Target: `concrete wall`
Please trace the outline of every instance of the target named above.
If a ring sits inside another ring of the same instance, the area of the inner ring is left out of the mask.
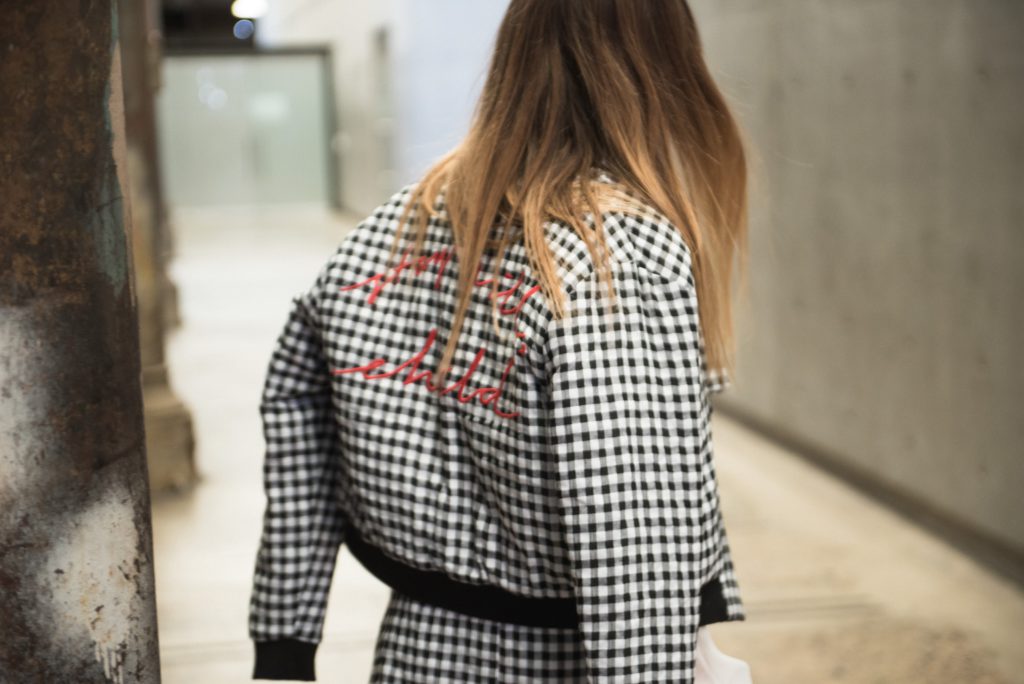
[[[484,77],[496,30],[507,0],[381,0],[373,2],[358,0],[311,0],[301,3],[272,0],[269,14],[259,21],[257,37],[259,45],[275,47],[316,44],[331,47],[339,132],[333,146],[340,159],[340,195],[345,206],[363,213],[373,209],[404,184],[414,180],[436,159],[456,143],[464,133]]]
[[[754,181],[750,294],[739,310],[740,361],[734,390],[721,398],[721,406],[817,453],[821,460],[952,527],[1000,546],[1019,564],[1024,540],[1024,160],[1024,3],[1012,0],[693,0],[711,64],[753,141]]]

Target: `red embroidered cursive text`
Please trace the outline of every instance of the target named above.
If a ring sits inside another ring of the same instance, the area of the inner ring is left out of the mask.
[[[466,394],[470,380],[487,353],[481,347],[467,370],[460,379],[443,388],[433,384],[433,371],[420,369],[421,364],[435,342],[438,330],[434,328],[429,331],[424,344],[418,352],[389,371],[374,374],[373,371],[388,363],[386,359],[379,358],[361,366],[333,370],[334,375],[361,373],[366,380],[377,380],[395,376],[407,370],[402,381],[403,386],[422,382],[427,388],[429,392],[444,395],[454,392],[458,402],[465,403],[477,400],[484,406],[490,406],[496,415],[505,418],[515,418],[521,413],[505,411],[499,408],[497,403],[501,396],[508,376],[514,365],[515,355],[508,361],[497,386],[480,387]],[[527,348],[525,344],[518,347],[517,354],[524,354]],[[523,333],[519,332],[517,337],[523,337]]]
[[[526,354],[527,344],[520,344],[515,353],[507,362],[497,385],[482,387],[469,391],[470,380],[486,356],[486,349],[480,348],[462,377],[445,387],[435,385],[433,381],[434,372],[420,367],[436,341],[437,328],[428,330],[423,346],[413,355],[388,371],[373,373],[389,363],[385,358],[378,358],[359,366],[333,369],[333,375],[360,373],[365,380],[377,380],[399,376],[404,373],[402,385],[422,384],[431,392],[442,396],[452,392],[461,404],[477,400],[500,417],[512,419],[519,416],[520,412],[501,410],[498,403],[517,356]],[[397,281],[403,271],[413,266],[417,275],[421,274],[432,264],[439,265],[433,288],[440,289],[443,274],[451,256],[450,249],[442,249],[431,254],[419,256],[413,261],[410,252],[406,252],[398,265],[359,282],[338,288],[345,291],[372,286],[365,303],[373,305],[386,286]],[[510,287],[493,292],[491,297],[498,302],[499,314],[517,316],[530,297],[540,290],[540,285],[524,289],[524,276],[505,273],[503,277],[516,279]],[[492,285],[494,278],[474,281],[477,286]],[[516,338],[525,338],[524,333],[516,331]]]

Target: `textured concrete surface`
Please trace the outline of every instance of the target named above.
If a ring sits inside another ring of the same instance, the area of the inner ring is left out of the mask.
[[[52,0],[29,3],[5,3],[0,30],[0,453],[0,684],[159,683],[159,674],[148,488],[145,456],[136,300],[126,224],[129,214],[120,50],[114,4],[109,0],[71,4]]]
[[[751,663],[756,684],[920,684],[946,681],[985,684],[1023,683],[1024,657],[1018,638],[1024,627],[1024,595],[944,543],[772,443],[716,413],[714,432],[724,511],[749,616],[748,621],[711,627],[719,647]],[[230,684],[250,681],[253,654],[246,633],[247,604],[263,505],[260,477],[262,446],[257,406],[263,371],[291,296],[307,286],[333,250],[347,225],[314,212],[210,213],[177,215],[179,255],[172,268],[180,287],[184,327],[172,337],[168,354],[174,383],[194,411],[201,483],[186,496],[157,499],[154,511],[161,653],[165,684]],[[373,644],[389,592],[342,549],[318,660],[319,681],[341,684],[368,680]]]
[[[1017,357],[1024,346],[1024,192],[1024,3],[1011,0],[693,0],[712,67],[750,135],[755,196],[752,208],[750,296],[739,317],[740,357],[732,407],[821,452],[823,456],[888,486],[896,494],[1005,549],[1024,578],[1024,458],[1024,366]]]
[[[144,401],[146,447],[151,491],[186,486],[194,476],[192,429],[189,413],[168,383],[165,359],[166,308],[174,303],[169,297],[165,269],[166,229],[157,146],[154,95],[157,87],[159,47],[151,32],[156,29],[157,4],[150,1],[118,3],[119,27],[122,44],[125,100],[125,124],[128,153],[127,172],[131,197],[131,243],[136,287]]]

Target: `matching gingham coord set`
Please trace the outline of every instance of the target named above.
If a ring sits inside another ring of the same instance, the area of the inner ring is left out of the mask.
[[[728,377],[707,371],[689,250],[676,229],[654,211],[642,216],[608,211],[600,218],[610,251],[619,309],[606,314],[605,289],[581,237],[557,221],[545,225],[566,293],[568,317],[556,319],[532,274],[522,241],[512,244],[502,263],[497,315],[492,312],[491,258],[482,265],[449,376],[435,384],[434,374],[454,318],[457,259],[443,212],[431,225],[423,252],[388,263],[393,236],[411,189],[407,186],[347,235],[309,288],[295,298],[268,368],[260,406],[266,443],[264,478],[267,501],[250,604],[249,631],[257,650],[255,676],[311,679],[338,550],[347,540],[374,573],[395,587],[379,628],[371,682],[412,684],[509,682],[686,683],[693,679],[696,632],[701,623],[745,619],[719,504],[710,427],[710,395],[728,386]]]

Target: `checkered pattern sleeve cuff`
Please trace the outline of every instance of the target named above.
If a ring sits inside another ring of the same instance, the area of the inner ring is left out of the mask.
[[[614,271],[619,309],[606,315],[603,283],[594,275],[577,283],[567,298],[567,316],[549,323],[548,358],[551,387],[550,439],[551,457],[558,481],[559,504],[574,585],[589,682],[593,684],[693,682],[701,586],[723,570],[716,488],[711,461],[709,417],[694,281],[689,272],[673,279],[630,261]]]
[[[329,375],[319,336],[316,314],[317,291],[317,286],[293,299],[288,318],[277,340],[267,371],[260,406],[265,444],[263,479],[266,502],[249,606],[249,635],[256,645],[256,678],[312,680],[314,651],[322,636],[327,600],[337,556],[344,539],[344,515],[339,504],[337,442],[330,396]]]

